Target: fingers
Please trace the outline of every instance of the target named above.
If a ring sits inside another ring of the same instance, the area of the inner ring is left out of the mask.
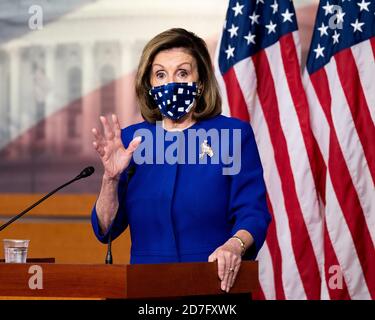
[[[231,288],[233,283],[234,283],[235,275],[236,277],[235,270],[236,272],[235,268],[232,263],[234,261],[229,261],[228,264],[227,275],[228,273],[227,282],[225,285],[225,291],[228,292],[229,292],[230,288]]]
[[[95,128],[91,129],[94,136],[94,140],[93,145],[95,149],[99,154],[102,158],[105,154],[105,148],[107,144],[107,142],[115,137],[121,138],[121,129],[117,116],[113,114],[112,117],[113,126],[110,124],[106,117],[101,116],[100,119],[101,122],[104,130],[104,136]]]
[[[208,258],[208,262],[213,262],[217,260],[216,251],[212,253]]]
[[[238,264],[234,267],[233,277],[231,279],[230,285],[229,283],[230,288],[233,287],[234,283],[240,268],[241,264],[241,261],[240,263],[236,263]]]
[[[218,270],[218,276],[221,281],[221,289],[224,290],[225,290],[227,281],[225,273],[226,269],[226,259],[224,258],[223,251],[222,252],[220,248],[218,248],[209,256],[208,261],[209,262],[213,262],[217,260]]]
[[[126,149],[131,155],[134,152],[141,142],[142,139],[141,136],[138,136],[134,138],[129,144],[128,148]]]
[[[208,261],[211,262],[217,260],[218,266],[218,276],[221,281],[221,290],[228,292],[233,286],[241,264],[241,258],[229,251],[223,250],[219,248],[214,253],[209,256]]]
[[[112,114],[112,121],[114,125],[114,133],[116,138],[120,138],[121,136],[121,129],[118,118],[115,114]]]
[[[100,120],[103,126],[105,138],[110,140],[114,138],[115,135],[113,130],[106,117],[102,116],[100,116]]]
[[[102,158],[105,155],[104,148],[95,141],[94,140],[93,145],[95,149],[99,154]]]
[[[222,284],[221,286],[223,291],[225,288],[226,287],[222,285],[225,283],[225,284],[227,283],[223,281],[227,280],[225,278],[226,262],[222,254],[218,254],[217,258],[218,266],[218,274],[219,278],[222,282]]]
[[[103,137],[100,133],[96,128],[93,128],[92,130],[93,136],[94,134],[95,141],[99,143],[103,141]]]
[[[228,266],[226,271],[228,275],[227,280],[227,282],[222,286],[225,286],[225,291],[228,292],[233,286],[241,265],[241,260],[236,256],[231,255],[233,254],[229,254],[229,258],[227,261],[226,265]]]
[[[103,136],[100,134],[96,128],[93,128],[92,131],[94,138],[93,145],[95,149],[99,154],[102,158],[104,155],[104,146],[105,144]]]
[[[227,260],[224,254],[223,254],[218,257],[218,263],[222,265],[221,275],[224,276],[220,279],[222,279],[221,284],[221,289],[224,291],[228,292],[230,290],[228,289],[230,277],[232,272],[229,271],[230,265],[230,261]]]

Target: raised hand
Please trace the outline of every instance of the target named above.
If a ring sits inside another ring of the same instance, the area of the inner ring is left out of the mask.
[[[127,148],[124,147],[121,138],[121,128],[117,116],[113,114],[112,117],[112,124],[108,119],[103,116],[99,117],[102,124],[104,134],[100,133],[96,128],[91,129],[94,136],[93,146],[99,154],[104,167],[104,176],[111,179],[118,179],[120,175],[129,165],[133,153],[140,143],[141,141],[141,137],[137,137],[132,140]]]

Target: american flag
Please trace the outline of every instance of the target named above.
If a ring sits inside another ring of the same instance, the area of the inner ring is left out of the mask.
[[[327,279],[331,266],[339,266],[343,276],[343,285],[341,290],[332,290],[328,285],[329,297],[339,299],[375,299],[375,252],[374,248],[375,230],[375,146],[373,142],[375,135],[375,37],[375,2],[371,0],[350,1],[326,0],[320,2],[304,80],[310,106],[311,124],[315,140],[319,146],[319,150],[317,166],[322,175],[318,185],[319,194],[325,207],[324,222],[324,272]]]
[[[375,41],[373,37],[375,30],[375,3],[371,1],[322,1],[319,7],[304,80],[301,76],[300,42],[298,35],[296,17],[292,1],[263,0],[239,1],[230,1],[220,44],[217,51],[216,72],[228,110],[228,114],[250,122],[254,130],[263,166],[270,210],[273,216],[265,244],[258,255],[261,287],[258,298],[279,299],[373,299],[375,282],[375,254],[374,250],[375,212],[374,176],[375,170],[375,148],[371,141],[375,136],[374,124],[375,108]]]
[[[318,198],[315,185],[317,173],[314,164],[315,146],[310,126],[307,100],[303,87],[300,66],[300,47],[295,10],[291,1],[230,1],[217,59],[218,65],[216,69],[224,98],[227,102],[232,116],[250,121],[254,131],[264,170],[264,176],[267,188],[269,208],[273,216],[266,241],[258,256],[260,270],[259,275],[262,289],[259,298],[274,299],[319,299],[321,295],[321,273],[323,257],[323,230]]]

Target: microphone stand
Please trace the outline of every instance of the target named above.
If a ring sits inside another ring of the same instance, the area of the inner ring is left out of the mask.
[[[52,191],[46,195],[29,207],[24,210],[20,213],[1,226],[0,227],[0,232],[15,221],[22,217],[25,214],[45,200],[58,191],[74,182],[90,175],[94,172],[94,168],[93,167],[89,167],[89,168],[84,169],[78,176],[57,188]]]
[[[111,231],[109,234],[108,242],[107,253],[105,261],[105,264],[113,264],[113,259],[111,249],[111,245],[112,241],[111,236]]]
[[[111,248],[112,240],[111,231],[110,229],[109,234],[108,241],[107,252],[105,260],[105,264],[113,264],[113,260]],[[131,178],[134,175],[135,171],[135,166],[129,166],[129,168],[127,172],[127,178],[126,180],[128,185]]]

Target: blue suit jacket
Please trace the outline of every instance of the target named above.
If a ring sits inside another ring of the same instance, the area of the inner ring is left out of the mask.
[[[197,143],[196,156],[196,164],[179,163],[171,164],[155,164],[157,159],[156,150],[157,144],[155,137],[156,129],[168,133],[158,125],[149,123],[145,121],[128,127],[122,130],[122,141],[126,148],[138,129],[149,129],[153,134],[152,144],[146,148],[153,148],[152,164],[137,164],[134,155],[130,165],[121,175],[118,191],[119,197],[119,209],[108,233],[101,235],[95,205],[92,212],[92,225],[97,238],[107,244],[110,231],[112,240],[116,238],[129,226],[132,240],[130,263],[150,263],[207,261],[210,254],[239,230],[244,229],[251,233],[256,243],[245,254],[244,259],[254,259],[265,240],[266,232],[271,218],[267,208],[265,187],[262,168],[253,132],[249,124],[240,120],[221,115],[195,123],[190,129],[226,129],[233,138],[233,129],[241,129],[241,169],[237,175],[222,175],[222,169],[229,166],[222,161],[215,162],[206,155],[207,164],[199,164],[200,143]],[[207,140],[216,155],[224,149],[220,144],[223,139],[209,136]],[[187,136],[188,129],[171,134]],[[164,142],[165,150],[178,140]],[[147,151],[140,146],[136,151],[140,156]],[[214,149],[215,140],[219,139],[220,151]],[[231,141],[228,149],[233,153],[233,146]],[[178,145],[177,149],[182,152],[184,145]],[[185,153],[191,152],[185,144]],[[134,170],[133,176],[129,176],[129,170]]]

